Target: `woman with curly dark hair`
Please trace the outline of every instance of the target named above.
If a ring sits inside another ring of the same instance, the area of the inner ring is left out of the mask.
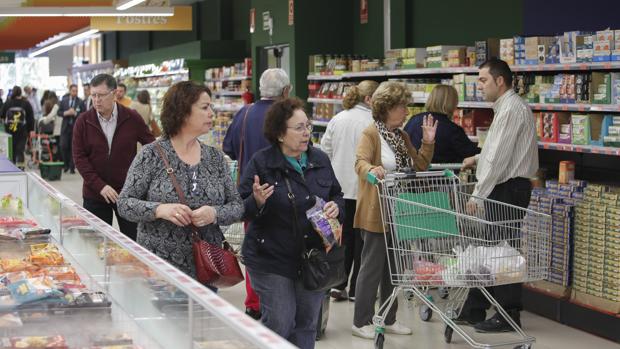
[[[210,89],[190,81],[184,81],[173,85],[164,96],[161,115],[163,137],[157,141],[145,146],[133,162],[118,201],[119,212],[124,218],[138,223],[137,242],[191,276],[195,277],[195,265],[192,253],[192,240],[188,226],[192,224],[198,228],[202,239],[221,246],[223,238],[219,225],[229,225],[240,220],[243,213],[243,204],[232,180],[228,166],[221,151],[201,143],[197,138],[211,129],[214,115],[211,105]],[[187,201],[187,205],[181,204],[177,193],[158,150],[158,145],[162,149]]]
[[[307,290],[300,276],[303,246],[308,250],[324,248],[320,237],[314,230],[305,212],[316,204],[317,196],[326,203],[323,207],[326,217],[344,221],[344,203],[342,191],[326,154],[312,146],[309,141],[313,126],[303,109],[303,102],[295,98],[287,98],[273,103],[267,112],[263,128],[265,137],[272,145],[255,153],[245,168],[240,181],[239,192],[244,200],[245,212],[244,218],[250,221],[242,247],[242,253],[254,290],[259,294],[261,318],[263,324],[301,349],[314,349],[316,334],[316,326],[325,290]],[[341,259],[344,264],[344,252]]]

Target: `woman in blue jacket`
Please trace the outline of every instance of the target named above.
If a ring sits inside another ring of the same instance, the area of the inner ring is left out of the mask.
[[[420,148],[422,140],[422,130],[423,116],[431,113],[434,120],[437,120],[438,124],[435,142],[434,154],[432,160],[433,163],[462,163],[463,159],[480,153],[480,149],[477,145],[469,139],[462,127],[452,121],[452,116],[458,105],[458,94],[454,87],[447,85],[437,85],[431,92],[428,98],[426,105],[427,112],[415,115],[409,120],[404,129],[409,135],[413,145],[416,149]]]
[[[310,145],[311,124],[303,109],[303,101],[293,98],[289,98],[274,103],[267,113],[264,125],[264,134],[272,146],[256,153],[244,169],[240,183],[239,192],[244,200],[245,212],[244,218],[251,221],[242,246],[242,253],[252,284],[259,296],[263,324],[295,345],[303,349],[314,348],[318,315],[325,292],[306,290],[302,284],[300,271],[302,250],[302,234],[307,249],[323,247],[319,235],[315,232],[305,214],[315,203],[315,196],[322,198],[327,203],[324,208],[326,215],[343,221],[344,201],[340,186],[326,154]],[[296,208],[297,219],[290,199],[287,179],[291,188]]]

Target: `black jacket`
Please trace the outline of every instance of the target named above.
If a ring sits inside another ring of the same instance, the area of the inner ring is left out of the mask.
[[[34,119],[33,110],[31,105],[26,99],[18,98],[17,99],[9,98],[0,108],[0,117],[4,123],[6,115],[6,113],[10,108],[15,107],[19,107],[23,108],[26,113],[26,127],[19,131],[19,137],[27,137],[30,131],[33,131],[35,123]],[[9,132],[8,129],[4,131]]]
[[[322,246],[320,238],[313,229],[310,222],[306,217],[306,211],[315,204],[315,195],[328,202],[333,201],[338,205],[340,213],[339,219],[342,224],[344,217],[344,202],[342,192],[327,155],[321,151],[309,146],[307,153],[308,157],[307,167],[303,176],[292,167],[277,146],[272,146],[257,152],[244,169],[240,182],[239,191],[244,202],[245,210],[244,219],[251,221],[242,246],[242,253],[247,267],[263,272],[276,274],[293,279],[298,278],[303,245],[293,229],[295,222],[292,205],[288,197],[288,190],[284,178],[288,177],[295,199],[297,211],[298,231],[305,235],[307,248]],[[252,186],[254,182],[254,175],[259,175],[261,185],[266,182],[275,186],[274,194],[268,198],[263,210],[259,212],[252,194]]]
[[[468,138],[463,128],[451,121],[445,114],[435,113],[431,113],[438,124],[435,140],[434,154],[432,159],[432,163],[461,163],[467,157],[473,156],[481,152],[479,147]],[[422,138],[422,130],[423,116],[430,113],[421,113],[412,117],[406,125],[404,129],[409,135],[413,145],[416,149],[420,149]]]
[[[58,109],[57,115],[63,118],[61,129],[61,136],[72,136],[73,127],[78,116],[82,113],[86,111],[83,101],[79,97],[75,97],[74,107],[77,113],[75,116],[64,116],[64,112],[71,108],[70,104],[71,98],[70,94],[63,96]]]

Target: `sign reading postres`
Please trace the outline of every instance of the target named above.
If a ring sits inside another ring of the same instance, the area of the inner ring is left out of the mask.
[[[108,17],[91,17],[91,28],[103,31],[192,31],[192,6],[174,6],[174,16],[130,16]]]

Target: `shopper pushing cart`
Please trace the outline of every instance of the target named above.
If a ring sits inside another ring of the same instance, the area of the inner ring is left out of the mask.
[[[446,323],[445,340],[451,342],[453,332],[457,332],[469,345],[476,348],[515,347],[529,348],[535,339],[525,334],[520,326],[493,296],[493,290],[484,287],[507,287],[513,284],[544,279],[548,274],[551,220],[550,216],[498,201],[470,196],[471,183],[461,183],[458,177],[450,171],[387,174],[384,179],[379,180],[370,172],[368,176],[369,182],[377,186],[380,210],[386,233],[385,242],[391,284],[396,286],[390,297],[383,303],[373,319],[375,327],[375,348],[383,348],[387,315],[401,290],[413,295]],[[474,337],[472,332],[460,327],[457,320],[470,291],[479,293],[487,303],[496,307],[498,313],[495,317],[506,323],[517,335],[490,342],[483,343]],[[429,288],[450,287],[449,295],[445,301],[434,302],[427,292]],[[473,214],[469,213],[468,202],[473,199],[480,203],[480,209]]]

